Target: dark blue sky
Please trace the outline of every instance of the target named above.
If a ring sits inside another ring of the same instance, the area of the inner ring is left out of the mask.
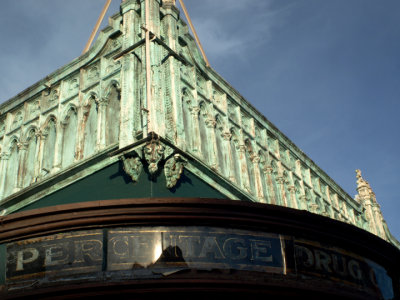
[[[212,66],[218,72],[351,195],[356,193],[355,169],[362,169],[364,178],[371,183],[391,232],[400,239],[400,172],[400,132],[400,1],[394,0],[184,0],[187,6]],[[0,102],[7,100],[53,71],[80,55],[102,8],[106,0],[2,0],[0,14]],[[113,0],[108,15],[118,11],[120,0]]]

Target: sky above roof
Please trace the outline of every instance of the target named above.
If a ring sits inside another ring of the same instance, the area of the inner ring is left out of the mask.
[[[400,240],[400,157],[400,0],[325,0],[184,0],[212,67],[312,159],[347,192],[353,197],[356,193],[355,169],[362,169],[363,177],[371,184],[391,232]],[[0,12],[0,103],[7,100],[80,55],[106,0],[2,0]],[[113,0],[107,17],[119,11],[120,0]],[[108,23],[106,17],[102,29]]]

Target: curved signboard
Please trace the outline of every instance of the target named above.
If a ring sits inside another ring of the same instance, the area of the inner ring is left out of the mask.
[[[6,274],[3,287],[9,293],[21,291],[26,289],[58,285],[76,282],[120,281],[128,279],[149,279],[164,278],[186,270],[202,270],[210,272],[214,270],[233,270],[251,272],[255,274],[279,274],[283,276],[295,276],[306,279],[329,280],[376,295],[387,300],[394,297],[392,282],[385,269],[372,261],[341,249],[311,241],[270,233],[212,227],[196,227],[192,226],[178,227],[124,227],[99,229],[61,233],[13,242],[3,246],[6,253]]]

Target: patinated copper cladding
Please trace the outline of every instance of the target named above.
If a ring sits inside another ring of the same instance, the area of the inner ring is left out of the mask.
[[[357,197],[351,197],[292,142],[210,67],[202,49],[198,49],[173,0],[125,0],[90,49],[71,63],[59,69],[0,106],[0,299],[91,299],[103,296],[121,299],[166,297],[175,299],[245,297],[261,294],[265,297],[321,299],[398,299],[400,295],[400,244],[389,231],[372,188],[357,169]],[[182,1],[180,1],[194,34],[194,29]]]
[[[0,175],[0,215],[9,215],[41,200],[45,196],[61,190],[71,183],[84,178],[125,157],[121,150],[152,138],[151,144],[135,148],[137,155],[125,158],[125,168],[134,182],[142,168],[144,154],[151,174],[156,174],[165,162],[166,189],[176,186],[183,168],[192,172],[228,198],[271,204],[307,211],[357,226],[374,234],[400,248],[400,243],[395,239],[384,221],[379,205],[371,187],[358,173],[358,195],[354,198],[349,195],[294,144],[209,66],[183,2],[179,0],[183,13],[179,12],[175,0],[126,0],[121,3],[120,10],[110,18],[108,26],[99,32],[98,39],[87,52],[20,93],[15,97],[0,105]],[[106,159],[102,154],[113,152],[116,148],[120,153]],[[185,14],[195,38],[191,36],[189,28],[183,18]],[[168,142],[174,153],[168,153]],[[195,37],[200,48],[196,46]]]

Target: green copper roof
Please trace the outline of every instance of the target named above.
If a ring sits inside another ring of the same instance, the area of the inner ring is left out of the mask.
[[[121,10],[110,19],[109,25],[101,32],[97,41],[88,52],[40,81],[0,106],[0,137],[1,159],[0,197],[3,215],[44,205],[58,204],[69,201],[70,195],[77,194],[73,201],[83,201],[88,194],[84,184],[114,168],[122,181],[121,165],[134,182],[144,180],[144,174],[159,174],[163,169],[165,182],[153,185],[147,190],[162,195],[171,195],[171,189],[180,184],[178,192],[188,196],[191,192],[183,178],[190,178],[196,185],[199,195],[194,192],[192,197],[215,192],[215,196],[279,205],[308,211],[355,225],[398,245],[388,230],[371,188],[359,173],[358,180],[358,196],[354,200],[294,144],[211,68],[207,67],[177,8],[170,1],[163,4],[158,0],[150,0],[149,16],[150,44],[147,58],[144,28],[145,10],[143,1],[127,0],[121,4]],[[114,197],[143,197],[144,186],[152,180],[143,184],[123,184]],[[150,61],[149,72],[146,71],[146,61]],[[97,200],[96,192],[89,196]],[[107,180],[114,182],[111,175]]]

